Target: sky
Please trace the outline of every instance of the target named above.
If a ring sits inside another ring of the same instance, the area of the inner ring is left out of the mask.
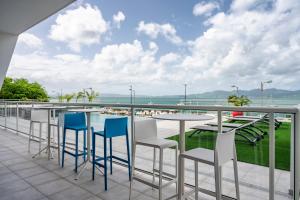
[[[182,94],[186,83],[188,93],[199,93],[215,90],[232,90],[231,85],[237,85],[241,89],[258,89],[261,81],[273,80],[267,87],[294,90],[300,89],[300,0],[215,0],[211,1],[197,0],[150,0],[130,0],[124,1],[110,0],[79,0],[20,35],[8,71],[7,75],[16,78],[24,78],[41,83],[47,90],[50,95],[58,92],[62,89],[63,93],[74,92],[91,87],[101,93],[108,93],[129,94],[129,85],[133,85],[137,95],[161,95]]]

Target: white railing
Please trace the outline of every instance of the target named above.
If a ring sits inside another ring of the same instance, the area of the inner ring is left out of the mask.
[[[217,112],[218,120],[218,126],[219,132],[222,132],[222,113],[230,111],[255,112],[260,113],[267,113],[269,116],[269,199],[274,200],[275,196],[275,179],[274,181],[275,173],[275,135],[274,114],[281,113],[290,115],[291,119],[291,168],[290,177],[291,183],[290,187],[291,191],[290,192],[294,200],[299,200],[300,182],[300,111],[298,107],[241,107],[219,106],[203,106],[199,105],[195,106],[183,105],[151,105],[121,104],[110,104],[88,103],[64,103],[34,102],[12,101],[1,101],[0,104],[1,114],[4,118],[4,124],[0,124],[3,128],[10,128],[18,133],[22,131],[19,130],[19,109],[20,105],[28,105],[28,107],[33,106],[36,104],[47,104],[65,106],[95,107],[102,107],[125,108],[130,110],[131,119],[131,130],[133,130],[133,122],[135,110],[140,109],[152,109],[175,110],[182,111],[186,110],[195,111],[212,111]],[[7,125],[8,108],[15,108],[16,124],[15,128],[9,127]]]

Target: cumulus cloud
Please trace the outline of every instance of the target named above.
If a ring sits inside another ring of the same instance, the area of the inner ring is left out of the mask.
[[[140,21],[138,26],[137,29],[138,33],[143,33],[147,35],[153,39],[156,39],[159,35],[164,37],[169,41],[175,44],[179,44],[182,43],[182,39],[178,36],[176,30],[174,26],[168,23],[164,24],[152,23],[145,23],[144,21]]]
[[[120,28],[121,24],[121,22],[123,22],[126,18],[123,12],[121,11],[120,10],[117,14],[113,15],[113,22],[116,24],[117,28]]]
[[[194,80],[215,80],[213,88],[221,87],[225,84],[230,85],[230,82],[237,82],[244,87],[248,88],[258,84],[259,80],[271,79],[275,80],[273,86],[284,87],[288,85],[281,80],[285,79],[296,84],[296,78],[300,73],[300,61],[299,57],[300,51],[300,33],[299,29],[300,25],[300,2],[296,0],[278,0],[271,5],[265,5],[252,1],[245,6],[240,5],[237,11],[237,0],[231,5],[236,8],[227,14],[220,12],[208,19],[209,28],[204,33],[191,43],[190,49],[191,54],[186,57],[182,64],[188,72],[195,73]],[[247,10],[243,12],[239,12],[242,8]]]
[[[104,19],[100,10],[97,6],[92,6],[88,4],[84,5],[79,7],[75,9],[69,10],[62,14],[59,14],[55,21],[55,24],[51,26],[49,37],[50,38],[56,41],[67,43],[71,50],[76,52],[80,52],[81,46],[86,45],[90,45],[99,43],[102,36],[108,31],[109,27],[108,23]]]
[[[197,4],[193,7],[193,14],[196,16],[200,16],[204,15],[206,16],[210,16],[214,10],[219,9],[219,4],[216,2],[203,2],[205,1],[201,2]]]
[[[39,53],[34,53],[22,55],[14,54],[9,71],[9,75],[17,75],[40,81],[59,88],[63,85],[72,88],[81,88],[87,85],[94,87],[104,84],[110,85],[118,83],[127,87],[129,83],[138,84],[146,88],[139,93],[148,94],[152,89],[152,94],[176,92],[180,92],[182,88],[181,83],[188,82],[198,90],[230,89],[230,85],[237,84],[244,89],[252,89],[257,86],[261,80],[273,80],[272,86],[281,88],[292,89],[299,88],[300,64],[300,2],[296,0],[277,0],[267,6],[260,3],[250,4],[244,12],[233,9],[226,13],[218,12],[207,19],[207,30],[189,43],[188,49],[184,55],[177,52],[171,52],[161,55],[159,51],[159,45],[153,42],[145,44],[138,40],[131,42],[116,44],[106,45],[90,59],[86,59],[77,55],[69,54],[63,54],[52,56]],[[159,31],[153,31],[157,28],[147,28],[149,36],[154,39],[163,33]],[[170,89],[170,85],[175,86]]]
[[[18,42],[27,46],[27,47],[34,48],[38,48],[42,47],[43,43],[41,39],[33,34],[29,33],[25,33],[27,32],[23,33],[18,37]]]

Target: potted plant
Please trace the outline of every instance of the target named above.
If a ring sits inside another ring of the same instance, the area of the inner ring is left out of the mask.
[[[243,96],[231,95],[227,98],[228,103],[233,104],[235,106],[240,106],[249,105],[251,101],[250,100],[247,96],[241,95]],[[239,116],[243,115],[243,112],[237,111],[233,111],[232,114],[233,117]]]

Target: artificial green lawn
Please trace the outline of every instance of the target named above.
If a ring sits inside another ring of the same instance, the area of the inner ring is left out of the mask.
[[[244,139],[236,135],[236,144],[237,154],[238,160],[243,162],[265,166],[269,166],[269,138],[266,134],[263,139],[259,141],[254,145],[251,144]],[[277,169],[288,170],[289,172],[290,166],[290,123],[284,122],[276,131],[275,140],[276,144],[275,149],[275,166]],[[191,132],[186,132],[186,150],[188,150],[199,147],[213,149],[215,144],[216,133],[207,131],[196,134],[190,138],[189,135],[194,131],[189,131]],[[168,138],[169,139],[178,140],[180,136],[176,135]],[[262,124],[257,126],[262,128],[267,131],[268,127]]]

